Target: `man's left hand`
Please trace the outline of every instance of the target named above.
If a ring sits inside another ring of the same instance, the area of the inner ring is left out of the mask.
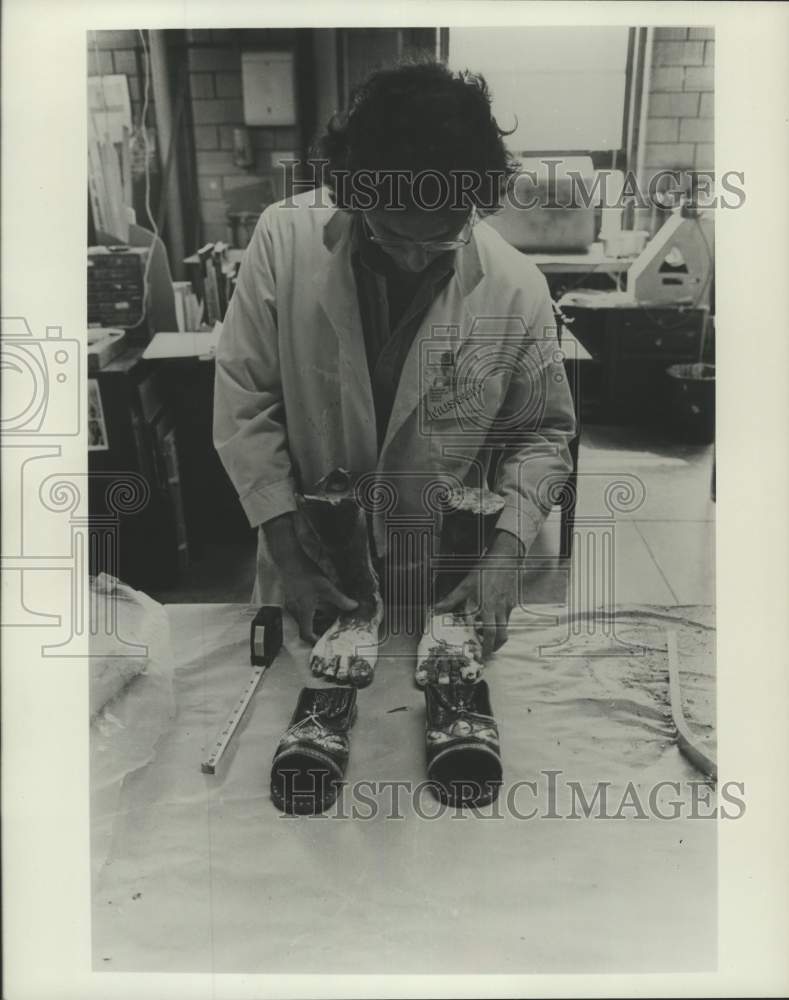
[[[509,559],[522,557],[524,553],[523,543],[514,535],[506,531],[498,530],[491,545],[479,564],[479,569],[471,572],[446,596],[434,605],[434,612],[468,615],[482,631],[482,651],[484,660],[503,645],[508,639],[507,627],[511,611],[518,597],[518,570],[511,565],[501,566],[498,560],[504,557]]]

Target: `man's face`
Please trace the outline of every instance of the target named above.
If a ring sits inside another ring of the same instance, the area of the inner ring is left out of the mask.
[[[465,209],[436,212],[413,209],[402,211],[392,209],[375,209],[365,213],[368,232],[375,237],[375,241],[394,262],[400,270],[415,273],[423,271],[437,256],[448,251],[440,244],[468,237],[467,224],[470,215]]]

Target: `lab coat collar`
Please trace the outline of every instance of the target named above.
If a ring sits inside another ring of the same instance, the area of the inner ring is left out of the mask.
[[[337,209],[324,226],[323,241],[330,254],[314,276],[320,303],[335,329],[349,369],[354,373],[357,387],[362,393],[368,412],[374,412],[372,389],[366,358],[366,350],[351,255],[355,248],[355,230],[352,213]],[[420,404],[427,388],[420,374],[420,358],[424,341],[432,335],[434,302],[414,339],[404,364],[379,460],[380,468],[388,448],[401,426]],[[465,300],[484,275],[473,229],[470,243],[456,253],[454,278],[464,300],[465,321],[458,331],[460,342],[470,330],[472,318]],[[372,442],[365,441],[363,451],[367,454]],[[434,322],[443,318],[435,315]]]
[[[350,397],[354,402],[347,407],[349,413],[361,409],[361,413],[375,413],[370,376],[366,360],[366,350],[354,274],[351,259],[351,218],[347,213],[336,211],[324,228],[324,244],[330,251],[312,276],[317,301],[334,329],[339,347],[341,393]],[[357,426],[354,446],[362,468],[370,468],[378,452],[375,424],[372,419],[366,426]]]
[[[484,272],[480,258],[474,229],[472,227],[472,234],[470,242],[456,253],[455,269],[457,277],[463,296],[466,297],[479,283],[484,275]]]
[[[324,227],[323,234],[323,241],[325,246],[330,252],[334,253],[343,237],[347,234],[348,238],[351,238],[353,231],[353,219],[352,214],[340,209],[334,211]]]

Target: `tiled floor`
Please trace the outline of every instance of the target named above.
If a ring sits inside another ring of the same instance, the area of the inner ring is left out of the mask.
[[[712,447],[676,443],[649,429],[606,426],[586,426],[583,433],[579,459],[579,479],[573,571],[600,575],[601,565],[590,565],[590,534],[597,538],[599,560],[599,541],[605,534],[613,535],[613,602],[623,604],[639,603],[673,605],[714,603],[714,529],[715,504],[711,499]],[[527,599],[537,603],[555,601],[562,588],[557,576],[563,569],[558,560],[555,565],[534,573]],[[532,557],[549,556],[559,549],[559,513],[554,511],[532,550]],[[611,503],[618,499],[620,509],[612,513],[606,502],[606,490]]]
[[[526,574],[526,600],[531,603],[563,603],[567,597],[571,573],[581,573],[598,584],[582,588],[588,603],[600,603],[601,586],[610,586],[615,604],[714,604],[714,504],[710,497],[712,447],[675,443],[656,432],[641,428],[588,425],[583,430],[579,461],[579,484],[573,564],[559,560],[559,511],[552,512],[532,550],[529,569]],[[218,602],[248,602],[254,575],[254,535],[247,543],[207,547],[179,588],[151,595],[163,603]],[[613,574],[604,572],[599,560],[603,537],[613,538]],[[606,503],[606,490],[610,501],[618,498],[620,509],[613,515]]]

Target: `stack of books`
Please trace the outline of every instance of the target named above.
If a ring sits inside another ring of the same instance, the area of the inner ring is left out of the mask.
[[[203,304],[195,293],[191,281],[174,281],[173,285],[176,319],[179,332],[191,332],[198,331],[202,322]]]
[[[212,329],[216,322],[222,321],[235,286],[240,264],[229,262],[227,254],[228,244],[221,242],[207,244],[197,251],[200,267],[200,278],[205,306],[205,320]]]

